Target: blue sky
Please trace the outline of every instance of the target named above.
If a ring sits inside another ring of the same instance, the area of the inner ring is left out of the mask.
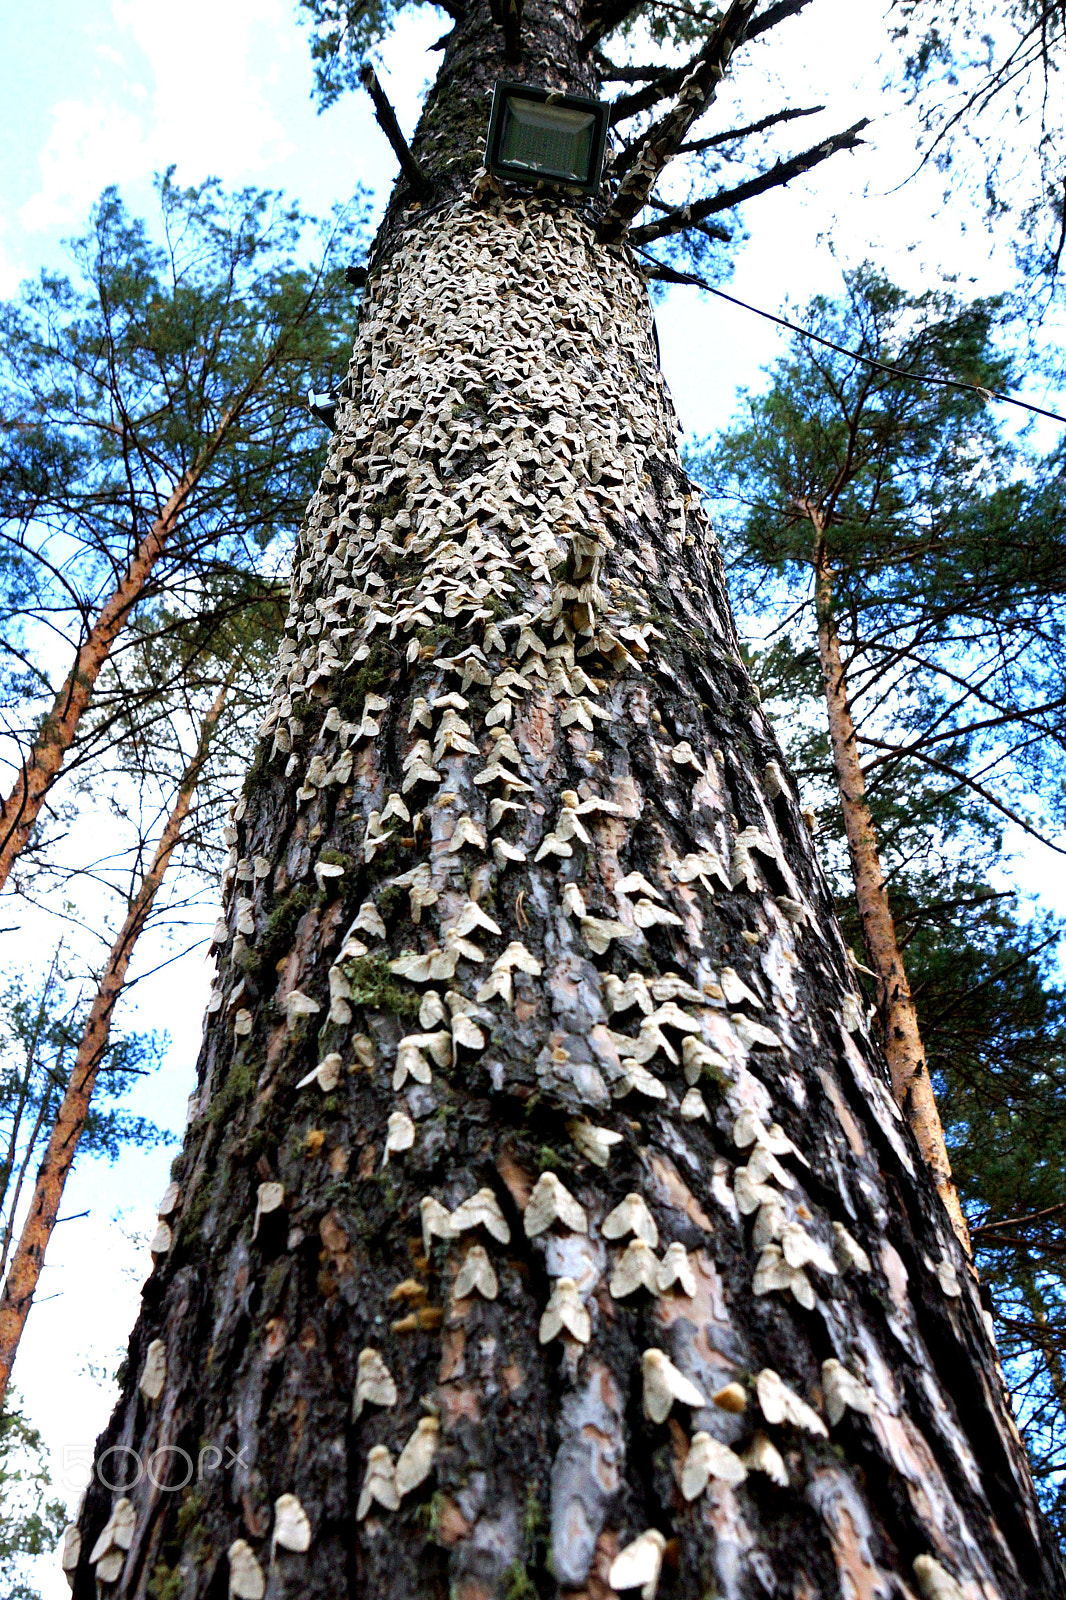
[[[0,16],[0,296],[12,293],[21,277],[62,261],[62,238],[81,229],[90,204],[106,184],[117,183],[132,208],[150,212],[152,174],[174,162],[184,182],[215,174],[228,184],[281,187],[321,214],[362,184],[385,200],[395,164],[364,97],[349,96],[320,118],[311,104],[307,38],[296,24],[292,0],[184,0],[180,8],[144,0],[45,0],[33,7],[8,2]],[[879,5],[859,0],[816,0],[808,15],[783,27],[760,72],[737,77],[747,111],[773,108],[789,99],[829,105],[820,132],[873,116],[864,149],[837,157],[805,181],[753,204],[744,218],[751,238],[737,257],[732,290],[769,311],[838,288],[841,268],[870,256],[907,287],[927,285],[946,274],[988,292],[1007,282],[1010,261],[957,194],[947,207],[935,173],[904,185],[915,164],[915,132],[907,109],[881,93],[886,38]],[[79,1470],[110,1410],[110,1392],[89,1367],[112,1371],[135,1315],[155,1201],[165,1186],[172,1151],[130,1152],[114,1167],[85,1161],[73,1177],[65,1212],[91,1214],[59,1230],[15,1378],[52,1451],[56,1473],[74,1501]],[[686,289],[673,290],[657,314],[663,366],[689,439],[727,421],[739,386],[758,384],[759,367],[774,356],[780,337],[768,324]],[[172,1041],[166,1071],[136,1098],[134,1108],[180,1130],[193,1073],[209,971],[196,954],[143,984],[136,994],[139,1026],[169,1028]],[[406,17],[381,55],[381,75],[407,130],[414,124],[419,96],[438,59],[425,50],[448,26],[441,13],[424,8]],[[1062,871],[1050,853],[1031,846],[1016,861],[1018,880],[1066,905]],[[37,1574],[43,1600],[63,1600],[67,1587],[50,1559]],[[32,926],[44,952],[53,934],[39,918]],[[721,93],[722,117],[732,115],[728,83]],[[787,85],[777,100],[774,79]]]

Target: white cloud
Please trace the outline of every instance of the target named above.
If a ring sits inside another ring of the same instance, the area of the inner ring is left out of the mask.
[[[41,188],[22,206],[18,217],[27,231],[36,232],[80,220],[104,186],[141,179],[176,162],[182,180],[192,182],[214,174],[229,182],[243,181],[286,156],[291,146],[269,98],[258,54],[283,23],[279,0],[187,0],[176,22],[174,11],[149,0],[113,0],[113,35],[95,48],[98,59],[110,63],[115,75],[107,93],[88,99],[66,98],[52,107],[52,125],[40,155]]]
[[[258,37],[279,29],[282,22],[279,0],[229,0],[221,7],[216,0],[187,0],[179,13],[152,0],[114,0],[115,23],[130,33],[146,57],[155,82],[151,144],[155,166],[177,161],[184,177],[195,179],[211,173],[230,179],[260,170],[286,152],[285,132],[264,91],[262,78],[252,61]]]
[[[53,124],[40,156],[41,188],[21,209],[18,217],[27,230],[32,232],[63,225],[81,217],[106,184],[124,181],[144,171],[145,134],[141,119],[131,111],[107,103],[66,100],[53,107]]]

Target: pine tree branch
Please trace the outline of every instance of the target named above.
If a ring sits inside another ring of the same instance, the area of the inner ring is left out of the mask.
[[[660,174],[676,153],[693,123],[711,104],[735,50],[744,41],[755,0],[734,0],[696,58],[692,68],[683,81],[674,104],[643,136],[637,158],[621,185],[599,228],[600,238],[606,241],[616,241],[622,238],[633,218],[647,202]]]
[[[732,231],[721,224],[715,223],[696,222],[691,225],[693,230],[715,242],[729,242],[732,238]],[[664,213],[672,212],[674,208],[653,199],[648,203],[651,208]]]
[[[824,105],[810,108],[789,109],[769,115],[749,125],[727,130],[704,139],[681,144],[676,154],[698,153],[713,148],[720,147],[766,130],[778,124],[815,114],[824,110]],[[615,156],[612,170],[616,181],[629,170],[642,148],[642,140],[638,137],[625,147]]]
[[[974,1227],[971,1231],[974,1238],[1011,1226],[1018,1227],[1029,1225],[1048,1217],[1059,1215],[1066,1210],[1066,1203],[1060,1203],[1023,1216],[1013,1217],[996,1222],[986,1223]]]
[[[1061,710],[1066,704],[1066,694],[1037,706],[1000,711],[996,715],[933,734],[923,734],[908,743],[893,747],[890,753],[877,756],[864,765],[867,774],[880,765],[904,759],[919,753],[934,744],[950,742],[998,727],[1019,725],[1035,727],[1038,734],[1044,737],[1054,737],[1054,730],[1035,723],[1037,717],[1052,711]],[[952,710],[966,702],[961,698]]]
[[[788,109],[764,117],[751,124],[719,133],[703,139],[689,142],[679,147],[678,154],[697,153],[713,148],[717,148],[789,121],[817,114],[825,110],[825,106],[821,105],[815,107]]]
[[[657,80],[663,76],[664,68],[659,64],[642,67],[636,66],[615,64],[597,50],[593,62],[605,82],[618,82],[641,83],[651,80]]]
[[[695,58],[680,68],[663,69],[655,74],[643,74],[652,80],[643,88],[628,95],[618,96],[611,106],[609,123],[613,126],[636,115],[661,101],[679,88],[686,74],[696,64]]]
[[[423,192],[430,186],[401,130],[393,107],[382,89],[372,66],[365,62],[359,73],[360,81],[370,96],[374,107],[376,119],[391,146],[409,186],[416,192]]]
[[[996,1235],[990,1238],[986,1237],[980,1241],[985,1248],[992,1246],[1021,1250],[1027,1250],[1034,1247],[1034,1241],[1016,1236],[1010,1235]],[[1037,1248],[1045,1254],[1056,1256],[1066,1256],[1066,1245],[1057,1244],[1041,1241]]]
[[[796,14],[810,4],[812,0],[778,0],[778,3],[771,6],[764,12],[753,20],[747,32],[749,42],[776,26],[781,22]]]
[[[608,34],[623,23],[630,14],[638,8],[639,0],[614,0],[605,7],[599,18],[582,38],[579,48],[581,54],[586,55]]]
[[[646,110],[677,90],[699,58],[695,57],[681,68],[614,68],[604,60],[605,76],[609,81],[647,82],[645,87],[629,95],[618,97],[612,105],[610,119],[612,126]],[[746,41],[750,42],[783,20],[803,9],[812,0],[782,0],[781,4],[772,7],[751,23],[746,32]]]
[[[788,183],[808,171],[840,150],[855,148],[865,142],[857,136],[870,120],[864,118],[849,129],[829,137],[817,145],[795,156],[778,162],[765,173],[731,189],[720,191],[704,200],[676,209],[659,220],[630,231],[629,238],[634,245],[643,245],[685,230],[717,212],[730,209],[753,197]]]
[[[522,0],[501,0],[502,10],[502,27],[504,39],[506,61],[516,65],[521,59]]]
[[[922,749],[912,751],[914,759],[956,781],[961,787],[968,788],[982,798],[988,805],[1013,822],[1029,835],[1057,854],[1066,855],[1066,846],[1057,845],[1029,822],[1020,814],[1000,800],[985,784],[955,767],[932,756]],[[863,735],[862,743],[872,748],[893,752],[896,748],[888,743]]]

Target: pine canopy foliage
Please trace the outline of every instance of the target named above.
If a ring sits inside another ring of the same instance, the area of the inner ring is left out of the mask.
[[[93,614],[185,474],[198,474],[165,554],[154,569],[128,639],[142,641],[151,607],[165,596],[166,629],[204,643],[242,607],[271,597],[281,540],[297,525],[317,475],[322,432],[302,402],[308,386],[327,387],[351,340],[352,300],[341,269],[362,244],[362,204],[339,218],[311,264],[306,261],[312,222],[270,190],[228,194],[215,180],[182,190],[169,172],[158,182],[158,229],[129,214],[116,190],[103,193],[85,234],[71,242],[72,276],[44,273],[0,309],[0,673],[10,731],[24,741],[33,730],[25,715],[52,694],[69,661]],[[180,648],[150,696],[182,683],[186,650]],[[93,750],[105,749],[111,726],[97,716]]]
[[[26,1419],[13,1392],[0,1412],[0,1579],[4,1600],[39,1600],[38,1594],[25,1577],[25,1559],[52,1551],[67,1517],[63,1503],[49,1495],[52,1485],[45,1459],[44,1443],[39,1432]]]
[[[1066,505],[1060,461],[1030,462],[998,426],[980,391],[1010,386],[1010,363],[995,343],[996,301],[961,303],[939,292],[908,296],[866,266],[847,275],[840,304],[819,297],[804,312],[807,327],[858,353],[852,359],[801,341],[772,370],[766,392],[746,397],[738,423],[705,457],[702,470],[723,498],[735,586],[743,607],[759,606],[769,635],[813,616],[811,508],[824,518],[838,629],[869,779],[898,787],[903,768],[915,765],[946,794],[964,790],[1031,832],[1042,833],[1062,819],[1066,689]],[[913,382],[868,366],[865,356],[914,374]],[[931,385],[927,378],[951,378],[977,387],[962,390]]]
[[[903,60],[896,72],[917,108],[923,133],[922,164],[932,161],[957,189],[961,182],[983,196],[990,224],[1010,220],[1016,254],[1028,281],[1022,284],[1023,299],[1039,287],[1053,289],[1061,270],[1066,239],[1066,192],[1062,179],[1066,137],[1061,77],[1066,58],[1066,10],[1059,0],[947,0],[893,0],[889,13]]]

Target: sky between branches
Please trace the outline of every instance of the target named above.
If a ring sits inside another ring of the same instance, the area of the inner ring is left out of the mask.
[[[296,24],[294,0],[187,0],[179,11],[150,0],[51,0],[47,7],[5,6],[0,21],[0,296],[43,265],[62,265],[61,239],[81,230],[89,207],[106,184],[117,183],[134,213],[153,215],[152,174],[175,162],[178,182],[195,183],[212,173],[231,186],[251,184],[281,188],[321,215],[363,183],[385,204],[395,164],[365,97],[345,96],[321,118],[313,111],[307,37]],[[840,291],[840,268],[870,257],[904,288],[916,289],[956,275],[962,292],[994,293],[1011,283],[1008,239],[990,239],[981,218],[963,205],[943,206],[943,180],[931,171],[905,184],[915,165],[914,122],[904,105],[883,95],[880,52],[891,49],[878,0],[817,0],[807,14],[775,31],[765,61],[780,60],[792,95],[828,106],[835,127],[871,116],[866,148],[834,159],[796,185],[755,202],[744,215],[752,239],[737,255],[730,291],[768,311]],[[89,1160],[76,1169],[63,1211],[92,1214],[59,1230],[15,1380],[50,1447],[63,1490],[77,1481],[63,1450],[87,1453],[110,1408],[110,1391],[79,1370],[89,1359],[112,1369],[134,1318],[143,1264],[129,1235],[150,1228],[173,1150],[129,1151],[114,1168]],[[759,369],[782,348],[782,336],[768,324],[685,288],[672,289],[657,313],[663,365],[687,438],[705,436],[729,422],[739,386],[760,386]],[[198,1044],[208,968],[195,954],[139,988],[135,1026],[169,1028],[173,1041],[164,1078],[130,1100],[130,1109],[181,1130]],[[425,49],[450,26],[442,13],[426,8],[404,16],[381,56],[381,76],[407,133],[414,127],[419,97],[440,59]],[[1066,913],[1066,873],[1049,851],[1017,841],[1014,877],[1024,891],[1042,890],[1047,906]],[[41,1560],[38,1578],[42,1600],[62,1600],[67,1588],[52,1560]],[[738,80],[751,110],[754,72],[742,65]],[[44,961],[53,932],[43,920],[34,925]],[[0,965],[16,962],[27,941],[24,932],[17,948],[0,949]],[[806,72],[801,93],[796,51]],[[349,352],[338,351],[338,376]]]

